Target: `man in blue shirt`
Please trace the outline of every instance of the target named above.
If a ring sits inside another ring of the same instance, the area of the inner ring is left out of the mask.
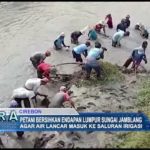
[[[107,49],[100,46],[102,45],[98,42],[95,42],[95,48],[92,48],[89,52],[87,58],[86,56],[85,69],[87,74],[86,77],[87,79],[90,78],[90,75],[93,68],[97,74],[97,78],[101,77],[100,76],[100,65],[98,61],[101,57],[102,60],[104,57],[104,51],[107,51]]]
[[[60,35],[54,42],[55,49],[58,50],[62,49],[62,44],[64,47],[68,47],[68,48],[71,46],[66,46],[64,42],[65,34],[62,32]]]
[[[145,65],[147,63],[147,59],[146,56],[145,51],[147,47],[148,43],[149,42],[145,41],[142,43],[142,46],[134,49],[132,52],[131,56],[127,59],[123,66],[125,70],[127,67],[128,69],[128,67],[131,63],[132,62],[133,62],[132,67],[132,69],[137,70],[137,69],[143,59],[145,61]]]
[[[87,52],[89,45],[90,47],[90,43],[88,40],[85,44],[81,44],[73,48],[72,53],[74,59],[75,57],[77,63],[78,62],[83,62],[81,55],[82,53],[86,58],[87,54]]]

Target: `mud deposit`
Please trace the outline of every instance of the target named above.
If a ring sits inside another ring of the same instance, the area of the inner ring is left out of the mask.
[[[78,112],[137,112],[140,110],[136,109],[137,98],[136,100],[137,94],[138,86],[141,81],[141,77],[147,74],[139,74],[135,77],[134,73],[128,74],[122,74],[125,80],[119,82],[111,83],[104,85],[97,84],[97,85],[86,86],[82,86],[78,87],[78,83],[80,83],[79,79],[76,74],[80,75],[80,77],[84,79],[84,72],[76,72],[69,78],[67,78],[67,82],[57,81],[55,87],[58,87],[63,84],[68,86],[74,93],[72,99],[75,103],[75,107]],[[24,136],[24,139],[20,140],[16,138],[16,133],[1,133],[0,137],[2,141],[1,145],[2,147],[11,148],[11,147],[16,148],[101,148],[108,148],[113,147],[113,144],[121,140],[116,136],[122,132],[34,132],[30,133],[26,132]],[[52,89],[55,89],[51,92],[58,91],[54,88]],[[52,96],[49,92],[49,97],[53,97]],[[39,107],[41,107],[40,104],[39,102]],[[76,78],[73,77],[76,76]]]

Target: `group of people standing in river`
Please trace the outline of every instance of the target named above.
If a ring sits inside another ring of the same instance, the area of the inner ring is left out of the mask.
[[[96,25],[92,26],[88,26],[81,30],[72,32],[70,36],[71,40],[71,43],[77,45],[72,48],[72,55],[76,62],[83,66],[86,73],[86,79],[89,79],[91,74],[92,69],[94,69],[96,73],[98,80],[101,76],[101,66],[98,60],[104,59],[104,54],[107,50],[107,48],[103,47],[98,40],[98,35],[101,35],[107,38],[106,31],[107,27],[111,29],[114,28],[113,22],[111,14],[107,14],[104,20],[99,21]],[[27,80],[23,86],[14,90],[12,96],[10,107],[13,108],[19,108],[23,107],[29,108],[37,106],[37,95],[45,98],[46,100],[48,96],[39,92],[39,88],[43,85],[45,85],[52,80],[51,73],[55,68],[55,66],[45,62],[45,59],[51,55],[51,51],[47,50],[45,53],[40,52],[36,53],[29,58],[37,72],[37,78],[32,78]],[[145,51],[149,42],[144,41],[141,47],[136,48],[133,50],[131,55],[123,65],[125,70],[132,62],[132,68],[136,71],[142,60],[144,60],[146,64],[147,62]],[[126,30],[130,27],[130,16],[128,15],[116,26],[116,32],[111,39],[112,39],[112,47],[122,47],[120,42],[123,37],[130,35],[130,32]],[[53,98],[51,102],[48,107],[53,107],[57,108],[64,107],[63,103],[69,102],[71,107],[75,107],[73,102],[70,97],[71,93],[65,86],[61,86],[58,92]],[[65,34],[63,31],[57,38],[54,42],[54,50],[61,50],[64,46],[69,51],[70,46],[65,44],[64,40],[65,38]],[[88,30],[88,39],[85,43],[79,44],[79,38],[84,35],[86,30]],[[17,132],[17,135],[22,138],[23,132]],[[92,41],[94,41],[94,47],[90,46]],[[85,61],[83,60],[82,55],[85,57]]]

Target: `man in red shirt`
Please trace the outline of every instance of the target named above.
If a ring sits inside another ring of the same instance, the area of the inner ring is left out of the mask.
[[[39,64],[37,68],[37,77],[43,79],[41,78],[45,77],[50,80],[50,74],[52,66],[53,65],[51,65],[47,63],[43,62],[44,63]]]
[[[105,26],[105,22],[103,21],[99,21],[99,23],[95,25],[95,29],[97,33],[101,33],[101,29],[103,29],[104,35],[106,35]]]

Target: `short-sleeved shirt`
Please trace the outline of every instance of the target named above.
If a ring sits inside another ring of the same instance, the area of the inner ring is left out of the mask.
[[[135,48],[132,53],[132,58],[136,61],[140,61],[138,62],[142,61],[143,58],[146,58],[146,56],[143,48],[141,47],[137,47],[139,48]]]
[[[99,62],[93,57],[87,56],[86,59],[86,64],[88,64],[92,66],[98,66],[99,64]]]
[[[88,35],[91,40],[96,40],[97,38],[97,34],[95,30],[93,29],[94,30],[90,30]]]
[[[38,93],[37,92],[41,84],[41,79],[39,78],[31,78],[33,79],[28,79],[25,84],[25,87],[29,90],[34,91],[34,93]]]
[[[32,55],[34,56],[31,56],[32,60],[37,61],[35,62],[40,62],[40,61],[45,59],[46,57],[44,53],[38,52]]]
[[[59,108],[63,106],[63,102],[68,101],[69,101],[70,96],[66,93],[62,92],[58,92],[53,98],[53,99],[50,104],[49,107],[58,108]]]
[[[97,58],[102,58],[103,51],[101,47],[100,49],[98,48],[92,48],[89,52],[87,57],[86,58],[86,64],[90,64],[91,66],[95,66],[99,65],[99,61],[98,63]]]
[[[77,54],[81,54],[86,50],[89,48],[85,45],[87,44],[81,44],[73,48],[74,52]]]
[[[18,88],[13,91],[12,98],[29,98],[30,99],[34,97],[35,95],[36,94],[32,91],[26,89],[22,87]]]
[[[114,42],[116,42],[120,43],[120,41],[124,36],[124,31],[120,30],[114,34],[112,39],[113,39]]]
[[[65,37],[61,36],[59,38],[55,40],[57,47],[61,48],[62,46],[63,43],[64,45],[64,38]]]
[[[100,49],[98,48],[92,48],[89,52],[87,57],[92,57],[96,59],[100,56],[103,51],[101,47]]]

